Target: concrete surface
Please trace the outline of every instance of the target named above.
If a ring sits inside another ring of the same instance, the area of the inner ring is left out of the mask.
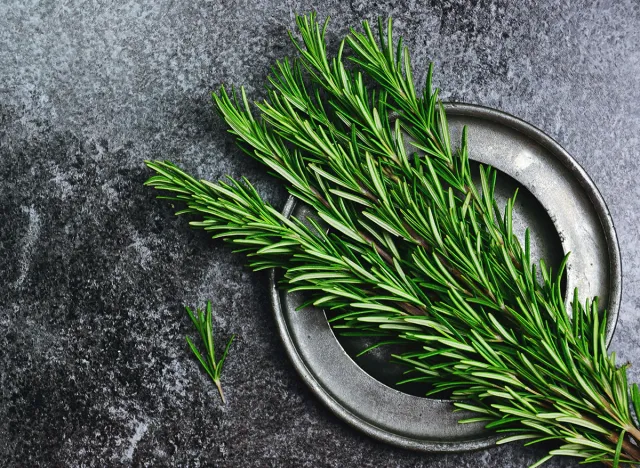
[[[265,275],[251,273],[227,247],[191,230],[142,184],[149,174],[141,162],[148,158],[171,158],[202,178],[217,179],[225,174],[246,175],[279,207],[285,198],[282,188],[236,148],[211,108],[210,92],[222,83],[246,86],[250,97],[259,98],[270,63],[294,52],[284,32],[293,26],[294,12],[318,11],[321,17],[331,14],[330,37],[333,41],[365,18],[393,15],[395,28],[412,48],[416,80],[423,82],[429,60],[436,61],[436,81],[447,98],[499,108],[535,124],[558,140],[586,168],[609,204],[620,238],[624,275],[624,293],[619,325],[612,346],[622,360],[640,363],[640,244],[638,240],[640,201],[638,153],[640,144],[640,4],[634,0],[614,2],[500,2],[332,1],[328,2],[224,1],[4,1],[0,3],[0,372],[0,466],[321,466],[523,467],[545,454],[543,449],[508,445],[480,452],[452,455],[420,455],[375,442],[340,422],[311,395],[286,358],[269,309]],[[202,305],[208,297],[215,300],[215,324],[221,337],[237,334],[223,379],[229,405],[221,406],[215,389],[190,355],[183,337],[192,330],[182,304]],[[552,467],[575,466],[562,458],[547,464]],[[631,368],[630,379],[640,381],[638,367]]]

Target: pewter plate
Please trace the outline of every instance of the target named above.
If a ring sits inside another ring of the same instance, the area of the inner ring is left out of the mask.
[[[491,165],[500,171],[496,191],[498,202],[503,203],[518,186],[520,190],[514,210],[514,229],[522,239],[525,227],[530,227],[533,259],[543,258],[551,265],[558,264],[565,252],[571,252],[567,269],[565,295],[569,295],[578,286],[581,299],[596,296],[609,311],[607,327],[607,344],[611,340],[617,320],[621,293],[620,253],[611,217],[599,192],[584,170],[558,143],[532,125],[500,111],[473,105],[450,103],[445,105],[453,142],[459,141],[463,126],[467,126],[471,158],[478,163]],[[401,447],[429,452],[454,452],[484,448],[495,443],[497,437],[478,424],[458,424],[458,420],[469,414],[453,413],[450,400],[424,398],[414,389],[402,387],[403,392],[391,387],[400,375],[397,369],[387,363],[384,351],[367,355],[364,360],[351,358],[365,345],[359,341],[336,336],[328,324],[324,311],[310,307],[296,311],[303,298],[297,294],[287,294],[277,288],[277,271],[270,274],[271,299],[280,334],[289,356],[300,375],[321,401],[343,420],[372,437]],[[290,197],[284,209],[284,215],[303,219],[314,214]]]

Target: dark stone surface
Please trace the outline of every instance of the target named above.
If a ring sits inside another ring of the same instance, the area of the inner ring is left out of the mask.
[[[150,0],[138,2],[5,0],[0,5],[0,434],[0,466],[399,466],[449,467],[526,466],[545,452],[513,445],[453,456],[416,454],[380,444],[347,427],[317,402],[288,362],[270,314],[265,275],[252,274],[228,248],[192,230],[141,184],[149,174],[141,164],[145,158],[171,158],[201,177],[216,179],[225,174],[246,175],[277,205],[285,199],[282,189],[236,149],[211,109],[209,93],[221,83],[245,85],[250,96],[259,97],[268,67],[276,59],[293,52],[284,31],[293,26],[293,13],[317,9],[321,17],[331,14],[330,36],[334,41],[363,18],[392,15],[396,29],[412,48],[417,80],[424,81],[428,60],[436,61],[436,79],[446,98],[497,107],[535,124],[563,144],[589,172],[609,204],[620,238],[625,282],[620,321],[612,346],[621,359],[640,363],[640,291],[638,155],[640,144],[640,5],[636,0],[569,4],[563,1],[525,2],[350,2],[205,2]],[[215,327],[221,335],[238,334],[223,378],[229,402],[220,406],[216,390],[189,354],[183,335],[192,331],[182,304],[203,304],[208,297],[216,300]],[[557,459],[547,466],[569,466],[571,461]],[[638,368],[630,369],[631,380],[640,381]]]

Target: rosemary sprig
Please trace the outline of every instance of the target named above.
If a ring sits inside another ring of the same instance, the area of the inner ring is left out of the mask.
[[[212,313],[212,306],[211,301],[207,301],[206,313],[197,307],[195,314],[189,307],[185,307],[186,310],[201,338],[205,348],[205,353],[204,358],[191,339],[187,335],[186,340],[191,350],[202,366],[205,371],[210,377],[216,386],[223,402],[227,403],[222,389],[220,379],[224,363],[226,359],[230,347],[236,335],[232,335],[226,345],[223,353],[219,360],[216,360],[215,345],[213,336]]]
[[[172,199],[190,202],[185,212],[202,214],[204,221],[192,221],[192,225],[220,232],[219,236],[239,245],[253,257],[259,257],[251,264],[255,269],[290,265],[284,277],[290,289],[302,288],[314,293],[320,306],[332,296],[333,307],[348,311],[341,317],[358,325],[381,327],[370,330],[378,335],[381,330],[393,336],[424,344],[424,352],[418,355],[406,354],[398,356],[426,381],[431,376],[441,390],[459,386],[458,398],[471,399],[475,404],[459,403],[459,408],[476,410],[479,416],[466,422],[487,421],[490,428],[511,433],[504,441],[531,439],[528,443],[556,439],[567,443],[550,453],[579,456],[588,460],[606,461],[620,440],[619,433],[608,428],[620,424],[620,415],[608,416],[606,411],[580,397],[585,391],[571,382],[577,379],[590,388],[594,385],[590,374],[582,377],[567,370],[562,351],[550,350],[551,358],[544,356],[545,348],[531,342],[526,346],[516,346],[514,332],[507,333],[495,318],[473,323],[478,329],[462,330],[448,316],[465,322],[464,310],[448,309],[444,304],[435,304],[428,317],[403,316],[401,309],[389,307],[384,300],[401,301],[406,293],[391,269],[369,272],[339,252],[342,247],[347,254],[352,245],[316,228],[310,229],[297,220],[288,220],[263,201],[250,186],[237,183],[218,185],[193,179],[168,163],[148,163],[159,175],[149,180],[149,184],[178,194]],[[602,331],[603,321],[595,328],[592,322],[598,315],[595,304],[586,310],[574,301],[574,321],[575,327]],[[595,376],[596,381],[608,375],[616,381],[625,374],[625,367],[615,370],[614,359],[601,352],[602,377]],[[636,445],[623,439],[620,447],[627,446],[621,460],[632,461]],[[395,284],[397,293],[386,298],[375,296],[376,290]],[[381,283],[380,278],[394,278],[398,283]],[[598,349],[604,350],[603,336],[600,332],[596,337],[601,341]],[[559,336],[552,347],[566,339],[558,329]],[[455,375],[455,380],[446,377],[448,372]],[[386,266],[383,261],[377,265],[381,269]],[[540,317],[547,329],[550,324]],[[556,311],[566,317],[563,309]],[[633,386],[632,395],[639,393]],[[582,440],[581,450],[575,450]]]
[[[506,434],[501,443],[524,439],[527,444],[553,440],[557,445],[539,464],[558,454],[611,465],[640,462],[640,430],[630,410],[631,403],[638,416],[640,396],[637,385],[627,386],[626,366],[616,367],[614,354],[608,357],[604,340],[605,312],[600,312],[596,299],[581,304],[575,291],[571,318],[566,314],[561,285],[564,262],[555,273],[541,261],[539,268],[531,261],[528,232],[522,245],[512,230],[513,198],[501,212],[494,198],[496,171],[480,167],[481,188],[473,184],[465,134],[458,152],[452,150],[444,111],[431,87],[431,69],[424,94],[419,98],[413,86],[409,55],[401,40],[394,46],[390,24],[376,41],[366,22],[363,35],[353,31],[342,43],[336,58],[328,58],[324,37],[327,24],[319,25],[313,15],[297,18],[302,40],[299,59],[275,64],[268,101],[256,104],[262,118],[255,118],[243,90],[240,101],[223,89],[214,100],[244,150],[268,166],[273,173],[285,181],[290,192],[313,209],[320,220],[287,219],[262,200],[247,181],[214,184],[194,179],[171,163],[147,162],[156,173],[146,184],[173,194],[165,198],[186,202],[184,213],[197,214],[202,220],[190,222],[230,241],[250,257],[252,269],[282,268],[284,288],[308,291],[312,303],[339,312],[332,322],[346,333],[386,337],[413,345],[395,358],[409,367],[406,381],[429,383],[433,392],[451,391],[458,407],[478,413],[466,422],[483,421],[489,428]],[[346,44],[352,49],[355,70],[348,70],[342,61]],[[364,86],[364,73],[376,82],[376,88]]]

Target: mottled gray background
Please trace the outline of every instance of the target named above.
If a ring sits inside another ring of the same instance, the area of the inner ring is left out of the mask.
[[[330,38],[334,41],[362,19],[393,15],[396,31],[404,35],[413,52],[416,80],[423,81],[429,60],[436,63],[436,83],[443,88],[445,98],[500,108],[533,123],[561,142],[587,170],[607,200],[619,233],[624,271],[624,293],[619,325],[612,346],[621,359],[640,363],[640,292],[638,154],[640,147],[640,5],[637,0],[602,2],[493,2],[343,1],[319,2],[146,0],[130,1],[3,0],[0,4],[0,379],[0,466],[210,465],[221,466],[325,466],[524,467],[545,452],[513,445],[459,455],[422,455],[394,448],[364,437],[327,412],[296,375],[279,340],[269,306],[265,275],[253,274],[225,246],[187,228],[186,220],[173,217],[171,209],[141,185],[149,174],[141,163],[148,158],[171,158],[201,177],[216,179],[226,174],[247,175],[279,207],[285,198],[282,189],[236,149],[211,107],[210,91],[222,83],[245,85],[251,98],[261,96],[268,67],[276,59],[294,53],[286,35],[296,12],[318,11],[321,17],[331,14]],[[220,406],[215,388],[190,356],[183,338],[191,329],[182,304],[203,304],[208,297],[216,299],[216,327],[223,336],[238,333],[224,377],[229,404]],[[548,466],[575,466],[566,460],[557,460]],[[640,381],[639,367],[633,367],[629,377]]]

